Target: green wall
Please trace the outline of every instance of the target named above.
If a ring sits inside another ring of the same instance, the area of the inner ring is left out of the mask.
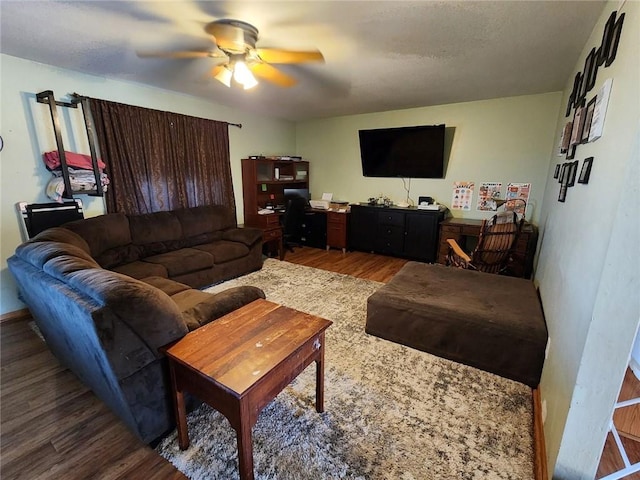
[[[638,53],[640,34],[640,2],[610,2],[604,10],[574,68],[574,74],[584,68],[584,62],[591,49],[600,47],[605,22],[613,10],[626,14],[616,59],[610,66],[598,68],[595,87],[587,94],[587,101],[597,94],[604,81],[610,77],[613,81],[602,137],[594,142],[578,146],[575,159],[581,161],[593,155],[594,160],[589,183],[569,188],[565,204],[557,201],[559,186],[553,175],[555,164],[563,160],[553,156],[547,176],[547,186],[540,219],[545,232],[541,241],[536,281],[539,285],[550,337],[550,343],[541,381],[541,395],[546,412],[545,431],[550,470],[557,479],[590,479],[594,477],[611,419],[613,408],[627,365],[640,317],[640,294],[638,248],[640,244],[639,205],[638,140],[640,136],[640,59]],[[566,121],[564,107],[556,122],[556,145]],[[573,74],[563,93],[562,105],[566,106],[573,84]]]
[[[251,154],[263,152],[273,154],[291,154],[295,148],[295,129],[293,123],[255,115],[181,94],[121,81],[114,81],[48,66],[6,55],[0,55],[0,103],[2,107],[0,117],[0,132],[5,142],[1,154],[0,178],[1,184],[0,226],[0,315],[25,307],[17,298],[15,285],[6,265],[6,260],[22,241],[15,205],[22,200],[30,203],[51,201],[45,196],[44,189],[51,175],[45,168],[41,158],[42,153],[56,148],[48,107],[35,101],[35,94],[45,90],[53,90],[58,100],[73,92],[92,97],[217,120],[243,124],[243,129],[229,127],[232,174],[239,222],[243,223],[242,185],[240,159]],[[88,154],[88,147],[80,112],[74,109],[60,109],[65,149]],[[85,207],[85,216],[94,216],[104,213],[103,198],[79,195]]]
[[[563,479],[593,479],[640,318],[637,246],[640,242],[638,223],[638,167],[640,128],[640,68],[637,50],[640,23],[638,2],[623,2],[622,9],[627,16],[615,64],[599,70],[596,86],[588,98],[595,94],[606,77],[614,80],[603,138],[578,148],[577,160],[595,156],[590,183],[570,188],[565,204],[557,202],[558,184],[552,177],[555,165],[563,160],[555,154],[565,119],[564,110],[574,78],[567,79],[566,89],[562,92],[315,120],[293,124],[243,112],[171,92],[69,72],[4,55],[0,56],[1,80],[0,99],[2,106],[0,131],[6,143],[1,155],[1,278],[0,314],[21,308],[5,261],[21,241],[15,207],[17,201],[45,201],[43,189],[49,176],[41,161],[41,152],[55,148],[46,107],[35,102],[36,93],[50,88],[59,96],[74,92],[101,98],[243,124],[243,130],[230,128],[232,168],[239,220],[243,221],[240,158],[254,153],[289,154],[294,150],[311,161],[311,192],[316,199],[324,192],[333,192],[335,198],[357,202],[382,193],[397,202],[407,198],[401,179],[364,178],[361,173],[357,133],[358,129],[443,123],[454,129],[445,180],[411,180],[410,197],[415,201],[419,195],[429,195],[449,207],[453,181],[489,181],[533,183],[527,217],[540,225],[541,234],[535,283],[539,286],[551,340],[540,387],[546,416],[545,427],[550,474]],[[619,2],[609,3],[574,68],[579,72],[590,49],[599,45],[604,23]],[[88,216],[103,213],[102,200],[83,197]],[[453,211],[454,215],[480,219],[487,214],[474,210],[468,212]],[[76,133],[66,145],[83,149],[81,134]],[[78,130],[78,122],[71,113],[65,121],[72,133]]]
[[[333,118],[297,123],[297,151],[311,161],[310,186],[312,196],[318,198],[324,192],[332,192],[335,198],[352,202],[361,202],[383,193],[397,203],[407,198],[402,179],[396,178],[377,178],[363,177],[361,167],[358,134],[359,129],[420,125],[446,124],[448,137],[452,136],[445,179],[411,179],[410,197],[417,203],[417,197],[423,195],[433,196],[439,203],[451,207],[453,181],[474,181],[476,186],[472,211],[452,210],[454,216],[472,218],[488,217],[489,213],[475,210],[479,182],[503,182],[503,196],[508,182],[527,182],[533,184],[526,217],[537,223],[544,192],[549,161],[554,145],[555,126],[562,95],[558,92],[538,95],[524,96]]]

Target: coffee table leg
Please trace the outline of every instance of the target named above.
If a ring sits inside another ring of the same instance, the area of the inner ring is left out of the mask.
[[[190,443],[188,435],[188,432],[186,420],[186,411],[183,392],[179,390],[177,385],[173,362],[169,360],[170,373],[172,388],[174,395],[174,409],[176,422],[176,426],[178,434],[179,449],[184,450],[188,448]]]
[[[320,346],[318,353],[318,357],[316,360],[316,411],[321,414],[324,410],[324,332],[319,336]]]
[[[240,414],[240,423],[239,427],[236,431],[237,436],[238,454],[240,480],[254,480],[253,463],[252,432],[248,412],[245,413],[248,413],[244,415]]]

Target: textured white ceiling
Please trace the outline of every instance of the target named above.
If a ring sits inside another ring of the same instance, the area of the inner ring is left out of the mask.
[[[80,72],[151,85],[204,98],[213,102],[286,119],[295,120],[391,110],[562,90],[605,3],[601,1],[160,1],[24,1],[0,0],[0,52]],[[327,63],[277,66],[300,81],[295,87],[286,89],[264,82],[249,91],[229,89],[207,75],[213,62],[207,58],[174,60],[137,58],[136,50],[169,51],[210,47],[211,41],[203,29],[205,24],[219,18],[234,18],[249,22],[261,30],[257,46],[296,49],[318,48],[324,55]]]

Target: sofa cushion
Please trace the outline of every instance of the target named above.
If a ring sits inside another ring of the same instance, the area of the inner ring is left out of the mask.
[[[170,242],[174,242],[182,238],[182,227],[176,216],[171,212],[157,212],[148,214],[130,216],[129,219],[131,230],[131,235],[133,243],[137,245],[143,245]]]
[[[142,249],[139,245],[130,244],[128,245],[122,246],[110,249],[95,257],[95,259],[103,268],[110,269],[117,266],[133,262],[140,259],[142,254]]]
[[[246,227],[244,228],[233,228],[226,230],[222,232],[222,239],[230,241],[239,242],[244,244],[250,247],[263,239],[263,230],[256,228]]]
[[[183,234],[185,238],[197,236],[204,233],[220,231],[233,227],[237,227],[236,219],[234,210],[220,205],[214,205],[210,206],[200,206],[186,209],[182,209],[174,211],[175,216],[179,219],[183,229]]]
[[[95,268],[101,268],[95,261],[77,257],[72,255],[61,255],[48,260],[43,266],[43,270],[48,274],[55,278],[64,282],[66,279],[66,275],[73,272],[86,269]]]
[[[190,331],[195,329],[227,314],[251,302],[260,298],[265,298],[265,294],[261,289],[251,286],[242,286],[238,287],[233,287],[215,294],[211,294],[196,290],[183,291],[171,297],[176,302],[183,313],[183,319]]]
[[[157,358],[162,357],[157,349],[181,337],[188,331],[177,305],[170,297],[160,290],[146,283],[112,271],[100,269],[92,269],[68,273],[67,282],[75,289],[94,299],[97,303],[110,309],[116,316],[130,327],[148,346]]]
[[[77,234],[84,239],[89,246],[91,255],[95,258],[100,256],[103,252],[114,248],[128,245],[132,243],[128,217],[121,213],[108,214],[76,221],[65,224],[63,227]]]
[[[82,237],[70,230],[62,227],[54,227],[43,231],[28,241],[31,242],[55,242],[71,244],[83,250],[88,253],[91,253],[90,248],[86,241]]]
[[[241,243],[222,240],[202,245],[194,246],[193,249],[206,252],[212,256],[215,264],[225,263],[246,256],[249,252],[249,248],[245,245]]]
[[[185,248],[165,253],[144,258],[143,261],[149,263],[162,265],[166,268],[169,277],[173,277],[196,271],[213,267],[214,263],[213,256],[208,253],[194,248]]]
[[[112,271],[126,275],[136,279],[141,279],[154,276],[163,277],[168,277],[167,269],[162,265],[140,261],[137,261],[111,268]]]
[[[170,279],[157,276],[153,276],[149,277],[143,278],[141,280],[146,283],[160,289],[168,295],[171,296],[183,291],[191,289],[191,287],[182,283],[171,280]]]
[[[196,289],[190,288],[190,289],[178,292],[171,296],[172,300],[177,304],[179,309],[183,312],[195,306],[201,302],[206,301],[213,297],[215,295]]]
[[[78,247],[71,244],[55,242],[27,242],[17,247],[16,251],[16,255],[36,267],[42,268],[45,263],[54,258],[62,255],[66,255],[82,259],[93,264],[96,267],[100,267],[91,256],[85,251]]]
[[[203,233],[192,237],[182,238],[182,247],[192,247],[203,244],[214,242],[222,239],[222,231],[214,231],[216,232],[211,232]]]

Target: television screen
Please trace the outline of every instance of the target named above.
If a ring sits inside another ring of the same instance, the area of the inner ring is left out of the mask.
[[[445,125],[435,125],[366,130],[360,130],[359,135],[362,167],[364,176],[371,177],[440,178],[444,178],[444,145]]]

